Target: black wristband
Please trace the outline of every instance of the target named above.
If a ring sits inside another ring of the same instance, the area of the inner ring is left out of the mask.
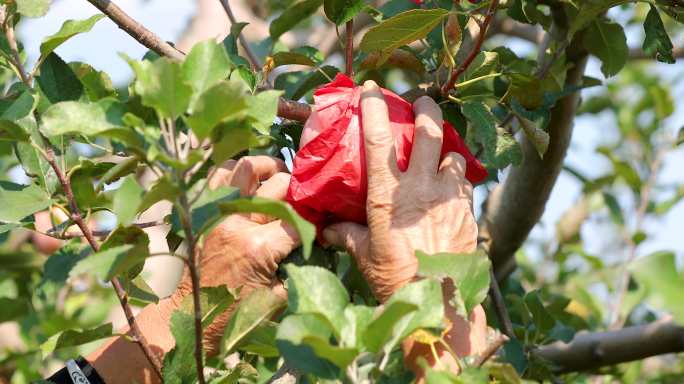
[[[80,356],[74,360],[83,373],[90,384],[104,384],[104,382],[95,370],[85,358]],[[85,383],[85,381],[79,381],[78,377],[72,378],[69,374],[67,367],[64,367],[47,379],[47,382],[57,384],[78,384]]]

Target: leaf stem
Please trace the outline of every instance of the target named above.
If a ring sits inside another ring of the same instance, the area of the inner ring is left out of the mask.
[[[353,48],[354,50],[353,43],[354,34],[353,27],[353,19],[346,22],[346,31],[345,58],[346,68],[345,72],[347,76],[352,77],[353,75]]]
[[[499,0],[492,0],[488,8],[484,19],[480,26],[479,34],[477,39],[469,54],[463,62],[457,69],[453,71],[447,83],[443,86],[441,91],[444,96],[448,95],[449,91],[454,88],[459,76],[467,70],[481,50],[481,47],[485,38],[488,27],[499,5]]]
[[[492,73],[494,74],[489,74],[485,75],[465,81],[454,85],[453,89],[464,87],[482,80],[490,78],[497,77],[502,75],[502,73]]]

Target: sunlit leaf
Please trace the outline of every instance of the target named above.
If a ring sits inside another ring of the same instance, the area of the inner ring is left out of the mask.
[[[302,314],[311,313],[318,314],[329,322],[336,335],[340,335],[344,322],[344,311],[349,301],[348,293],[338,278],[331,272],[323,268],[314,266],[306,266],[298,267],[293,264],[289,264],[285,266],[288,276],[287,285],[289,310],[295,313]]]
[[[447,16],[448,11],[444,9],[417,9],[407,11],[392,17],[369,29],[363,37],[359,47],[363,52],[382,51],[382,56],[380,63],[384,62],[391,52],[401,46],[423,38]]]

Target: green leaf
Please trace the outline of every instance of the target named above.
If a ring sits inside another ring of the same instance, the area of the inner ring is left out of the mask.
[[[246,297],[241,300],[236,310],[231,316],[229,321],[225,329],[221,342],[221,346],[222,356],[229,354],[251,331],[285,305],[285,300],[278,296],[269,289],[265,288],[261,288],[255,290]]]
[[[407,11],[392,17],[370,28],[363,37],[359,47],[364,52],[382,51],[381,63],[385,61],[393,51],[401,46],[423,38],[443,20],[449,13],[446,9],[416,9]]]
[[[34,94],[30,89],[26,89],[14,96],[8,95],[6,98],[0,99],[0,119],[9,120],[17,120],[28,116],[34,109],[36,102]]]
[[[102,103],[89,103],[73,101],[66,101],[51,105],[43,114],[41,130],[47,137],[52,137],[69,134],[78,134],[88,136],[94,136],[117,127],[108,120],[106,111]]]
[[[47,98],[52,103],[56,103],[64,101],[73,101],[77,100],[82,96],[84,91],[83,86],[74,72],[57,54],[53,52],[48,55],[40,67],[40,75],[36,79],[41,89]]]
[[[42,357],[45,358],[57,350],[64,348],[78,346],[97,340],[112,336],[112,323],[108,323],[97,327],[83,330],[76,330],[70,329],[53,335],[40,345]]]
[[[228,78],[231,70],[231,61],[227,54],[223,45],[216,43],[213,38],[196,44],[192,48],[182,65],[184,76],[187,81],[192,87],[194,92],[190,101],[190,110],[192,111],[199,97],[208,89],[220,81]],[[225,98],[223,105],[227,107],[231,107],[231,103],[225,103],[225,100],[234,100],[230,98]]]
[[[110,234],[100,247],[100,251],[80,261],[70,272],[70,276],[75,276],[84,273],[92,273],[102,280],[109,281],[113,276],[122,275],[132,280],[142,269],[145,260],[149,255],[149,239],[146,233],[141,229],[135,226],[125,227],[120,226]]]
[[[324,66],[318,70],[311,72],[293,72],[285,73],[277,77],[276,80],[275,85],[277,89],[283,89],[285,93],[284,97],[290,99],[297,100],[301,98],[314,88],[322,84],[329,82],[339,71],[336,67],[330,66]]]
[[[223,313],[234,303],[236,298],[235,293],[230,290],[224,285],[220,286],[208,287],[202,287],[199,294],[202,320],[202,324],[203,328],[209,326],[217,316]],[[183,300],[181,304],[181,310],[189,314],[194,314],[194,305],[192,295],[188,295]]]
[[[209,136],[212,130],[222,121],[238,114],[246,110],[248,105],[246,99],[244,83],[234,80],[229,81],[221,81],[211,87],[201,94],[196,103],[193,113],[188,117],[185,120],[199,139],[201,140]]]
[[[661,19],[657,8],[651,4],[650,9],[645,19],[643,24],[645,35],[644,41],[642,47],[645,53],[656,58],[656,60],[674,65],[675,60],[672,54],[672,50],[673,46]]]
[[[258,197],[254,197],[250,199],[239,199],[224,203],[219,204],[222,214],[243,213],[261,213],[269,215],[285,221],[292,225],[298,232],[302,242],[303,254],[306,260],[311,254],[312,245],[316,234],[315,226],[304,219],[288,204],[281,201],[266,199]]]
[[[164,200],[171,202],[173,202],[180,193],[179,187],[170,181],[168,177],[162,177],[153,184],[149,191],[145,193],[142,200],[137,208],[137,212],[144,212],[157,202]]]
[[[363,344],[370,352],[379,352],[385,344],[390,342],[395,339],[391,345],[394,345],[401,334],[409,319],[409,315],[418,310],[418,306],[414,304],[401,301],[393,301],[395,302],[386,304],[381,313],[374,319],[368,323],[362,334]]]
[[[0,324],[4,322],[16,320],[25,316],[30,312],[30,306],[28,300],[25,298],[14,298],[0,297],[0,308],[2,308],[2,311],[0,311]]]
[[[26,217],[48,208],[52,204],[51,200],[42,189],[35,185],[25,186],[7,181],[0,181],[0,200],[3,204],[0,204],[0,222],[9,223],[17,223]]]
[[[481,251],[465,254],[441,253],[433,255],[428,255],[418,250],[416,254],[419,263],[418,274],[423,276],[439,278],[439,279],[450,278],[458,290],[469,315],[473,308],[483,302],[487,295],[490,283],[490,275],[491,263],[487,255]]]
[[[247,149],[260,144],[260,140],[247,122],[241,119],[221,123],[213,129],[212,134],[213,150],[211,157],[215,164],[220,164]],[[268,141],[268,137],[261,136],[261,139],[266,138]]]
[[[608,208],[611,218],[614,223],[618,225],[623,226],[625,223],[622,211],[619,203],[613,194],[607,192],[603,192],[603,198],[604,202]]]
[[[81,20],[66,20],[58,32],[45,38],[41,44],[40,49],[41,56],[40,54],[39,62],[41,62],[54,50],[63,43],[72,37],[78,34],[90,31],[98,21],[106,16],[102,14],[97,14],[87,19]]]
[[[594,1],[579,2],[578,5],[573,4],[573,6],[578,7],[576,15],[572,15],[571,11],[575,11],[575,9],[570,7],[565,8],[569,15],[574,16],[568,30],[568,35],[567,37],[568,41],[573,37],[576,32],[588,26],[592,22],[593,22],[609,9],[618,5],[627,3],[629,0],[598,0]]]
[[[121,278],[120,281],[129,298],[132,305],[141,306],[141,307],[151,303],[157,304],[159,302],[159,298],[152,289],[141,276],[137,276],[133,279]]]
[[[278,101],[283,92],[278,90],[266,90],[268,91],[263,91],[247,99],[247,103],[248,107],[247,112],[249,116],[253,119],[253,125],[256,130],[264,135],[268,135],[270,132],[270,127],[274,122],[277,115]]]
[[[680,323],[684,323],[684,306],[681,305],[681,290],[684,285],[684,278],[677,269],[674,252],[660,251],[638,259],[632,263],[629,269],[635,280],[641,285],[646,287],[648,296],[647,300],[649,304],[657,308],[661,308],[671,312],[675,320]]]
[[[287,285],[288,289],[288,304],[290,312],[301,314],[311,313],[320,315],[329,322],[336,335],[340,336],[344,323],[344,311],[349,301],[349,295],[339,279],[331,272],[326,269],[315,266],[306,266],[298,267],[293,264],[288,264],[284,267],[288,275]]]
[[[439,282],[434,279],[423,279],[423,280],[406,285],[393,294],[385,305],[389,305],[396,301],[401,301],[413,304],[419,307],[417,311],[411,316],[411,319],[403,333],[402,338],[408,335],[417,329],[422,328],[439,328],[443,326],[443,317],[444,311],[442,290]]]
[[[107,97],[117,97],[118,94],[113,84],[111,79],[107,73],[103,71],[98,71],[89,64],[78,62],[72,62],[68,64],[83,86],[86,94],[90,100],[94,102]]]
[[[141,96],[143,104],[156,110],[164,117],[175,119],[185,112],[189,105],[193,89],[186,81],[183,69],[179,63],[167,58],[161,58],[153,62],[147,60],[139,62],[123,56],[136,74],[136,81],[134,87],[136,93]]]
[[[118,224],[125,226],[127,226],[133,223],[138,213],[138,208],[143,198],[144,189],[139,185],[134,176],[127,176],[121,185],[114,193],[112,204],[112,212],[116,215]]]
[[[192,229],[195,234],[200,234],[205,232],[214,226],[224,215],[221,204],[231,202],[239,197],[239,191],[233,187],[222,187],[212,190],[205,190],[203,194],[191,207],[192,223]],[[171,219],[172,231],[182,237],[185,236],[181,228],[180,218],[176,209],[174,208]]]
[[[278,357],[279,353],[276,346],[276,335],[278,324],[271,321],[263,321],[262,323],[249,333],[237,347],[239,350],[264,357]]]
[[[535,290],[526,294],[524,298],[525,305],[532,315],[534,324],[538,332],[545,334],[553,328],[556,322],[554,318],[549,313],[542,302],[539,291]]]
[[[594,55],[602,61],[601,71],[607,77],[617,74],[624,66],[628,58],[629,50],[626,41],[626,37],[623,28],[618,24],[609,20],[603,19],[597,19],[592,22],[584,36],[584,45],[589,52]]]
[[[327,18],[337,25],[343,24],[350,20],[365,8],[365,4],[363,0],[324,0],[324,10]]]
[[[278,348],[288,365],[303,372],[309,373],[323,378],[327,378],[331,379],[337,377],[339,370],[337,367],[326,359],[319,357],[313,347],[304,342],[305,338],[316,338],[322,340],[329,340],[332,334],[332,330],[328,322],[316,315],[312,314],[298,314],[288,316],[283,320],[278,328],[276,336],[276,343]]]
[[[47,12],[50,4],[50,0],[16,0],[17,12],[23,15],[23,16],[35,18],[44,16]]]
[[[331,362],[341,369],[344,369],[351,364],[359,353],[359,351],[355,348],[345,348],[332,345],[327,339],[316,336],[306,335],[301,340],[302,344],[309,346],[317,356],[327,360]]]
[[[67,279],[72,268],[80,261],[87,257],[91,252],[90,248],[81,243],[79,238],[67,243],[49,257],[43,267],[43,273],[42,278],[43,282],[50,282],[62,285]]]
[[[349,304],[344,310],[344,321],[340,336],[340,345],[348,347],[354,347],[361,349],[363,342],[363,333],[370,323],[373,318],[374,308],[368,306]]]
[[[521,116],[517,116],[519,122],[527,138],[534,146],[542,159],[548,148],[550,140],[549,134],[545,131],[537,127],[537,125]]]
[[[175,340],[175,346],[170,352],[165,355],[162,370],[164,383],[194,383],[196,380],[196,372],[194,354],[195,347],[194,316],[181,311],[175,311],[171,316],[170,330]]]
[[[283,51],[275,53],[271,56],[273,63],[273,68],[284,65],[304,65],[313,67],[321,65],[323,61],[323,54],[315,48],[307,46],[303,46],[292,50],[293,51]]]
[[[278,17],[270,23],[269,30],[271,38],[275,41],[284,33],[294,28],[298,24],[313,15],[323,2],[323,0],[303,0],[289,7]]]
[[[228,53],[233,56],[238,56],[238,48],[237,43],[238,37],[242,31],[249,23],[243,22],[237,22],[235,23],[231,23],[230,34],[226,37],[222,43]]]
[[[79,261],[75,267],[70,272],[69,276],[76,276],[85,273],[92,273],[101,279],[107,281],[128,269],[144,259],[145,258],[128,258],[129,252],[133,247],[133,245],[120,245],[106,250],[98,252],[83,260]]]

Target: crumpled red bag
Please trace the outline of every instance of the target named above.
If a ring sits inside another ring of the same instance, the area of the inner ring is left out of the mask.
[[[322,129],[319,134],[301,147],[296,155],[286,199],[300,215],[316,225],[319,232],[326,226],[333,223],[347,221],[366,224],[367,175],[360,112],[360,98],[362,87],[357,87],[350,78],[339,73],[334,80],[314,92],[315,110],[310,119],[319,119],[318,124]],[[394,135],[398,167],[401,171],[405,171],[409,164],[414,132],[414,117],[412,105],[389,90],[381,89],[388,107],[391,126]],[[456,131],[448,122],[444,121],[442,157],[448,152],[457,152],[466,159],[466,177],[473,185],[482,181],[487,177],[487,171],[471,153]]]

